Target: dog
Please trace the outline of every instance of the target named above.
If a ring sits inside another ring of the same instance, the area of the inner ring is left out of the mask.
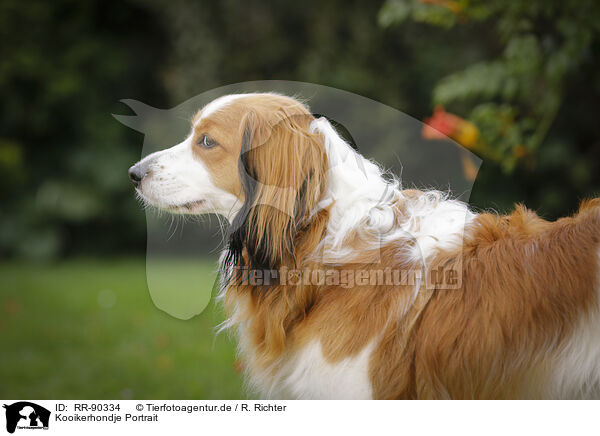
[[[221,257],[221,295],[227,316],[222,328],[233,330],[239,338],[239,352],[250,388],[266,398],[323,399],[491,399],[600,398],[600,199],[584,201],[575,215],[550,223],[519,204],[510,215],[471,211],[468,205],[437,191],[403,190],[400,182],[354,150],[325,118],[314,118],[306,104],[278,93],[224,95],[205,106],[193,117],[190,134],[182,143],[150,155],[130,168],[129,175],[139,196],[145,203],[174,213],[191,214],[218,213],[230,221],[226,248]]]

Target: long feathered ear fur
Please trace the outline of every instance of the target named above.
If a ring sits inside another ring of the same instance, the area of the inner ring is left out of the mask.
[[[225,262],[225,267],[246,267],[251,269],[272,270],[284,265],[295,265],[294,246],[297,233],[309,226],[311,213],[317,207],[326,185],[327,157],[321,137],[310,132],[310,124],[313,118],[300,103],[280,107],[276,110],[254,111],[247,113],[241,124],[243,129],[241,153],[238,168],[244,195],[244,203],[231,225],[227,255]]]

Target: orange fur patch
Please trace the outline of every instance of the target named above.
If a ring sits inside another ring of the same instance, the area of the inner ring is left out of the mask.
[[[247,299],[248,305],[241,319],[250,326],[249,337],[254,352],[247,371],[277,371],[278,359],[286,353],[293,353],[315,339],[320,339],[325,357],[331,364],[355,355],[372,340],[379,341],[369,363],[374,398],[430,398],[536,398],[544,396],[544,380],[551,354],[557,352],[572,330],[576,320],[591,310],[597,310],[598,254],[600,231],[600,200],[584,203],[578,215],[550,224],[521,206],[510,216],[480,215],[469,228],[461,251],[440,254],[430,267],[459,270],[462,274],[461,289],[422,289],[414,302],[412,286],[360,285],[348,290],[338,286],[275,286],[267,289],[231,285],[227,292],[226,306],[231,313],[238,299]],[[400,241],[381,248],[381,261],[339,266],[345,269],[364,270],[385,268],[418,269],[419,265],[402,262]],[[322,236],[327,217],[324,212],[308,230],[299,237],[297,256],[299,260],[307,258]]]

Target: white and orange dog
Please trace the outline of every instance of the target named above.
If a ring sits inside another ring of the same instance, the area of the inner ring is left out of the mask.
[[[194,117],[190,134],[180,145],[147,156],[128,172],[140,197],[151,205],[177,213],[195,214],[218,213],[230,220],[229,243],[221,259],[223,281],[221,294],[228,316],[224,326],[239,334],[239,350],[250,385],[263,396],[280,398],[399,399],[600,398],[600,200],[586,201],[575,216],[549,223],[520,206],[509,216],[471,212],[467,205],[434,191],[401,190],[399,182],[384,175],[380,167],[356,153],[338,134],[326,119],[315,119],[305,105],[292,98],[273,94],[244,94],[221,97],[206,106]],[[287,275],[288,271],[309,272],[310,278]],[[272,280],[264,281],[267,270]]]

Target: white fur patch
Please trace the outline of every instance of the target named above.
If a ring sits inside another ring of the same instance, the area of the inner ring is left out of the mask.
[[[203,119],[215,113],[224,108],[235,100],[243,96],[245,94],[234,94],[230,95],[226,95],[218,98],[214,100],[205,106],[202,110],[201,115],[198,122]]]
[[[417,243],[414,254],[426,262],[442,251],[451,251],[462,246],[465,226],[471,222],[475,216],[468,208],[466,204],[460,201],[447,199],[445,195],[436,191],[429,191],[417,198],[406,202],[406,212],[408,219],[401,228],[414,238]]]
[[[292,398],[301,399],[372,399],[372,390],[369,375],[369,360],[373,348],[372,344],[368,345],[356,356],[348,357],[337,363],[328,363],[323,356],[320,342],[315,342],[308,345],[295,356],[287,369],[289,372],[281,381],[283,389],[289,393]]]
[[[391,206],[399,197],[398,181],[386,182],[382,177],[382,171],[377,165],[358,154],[341,138],[325,118],[321,118],[312,122],[310,130],[323,136],[329,163],[328,174],[329,185],[319,207],[329,207],[330,216],[326,235],[319,247],[325,260],[332,262],[353,256],[353,250],[345,244],[347,235],[357,229],[366,234],[385,236],[393,229],[395,215]]]
[[[429,191],[416,198],[405,198],[401,190],[400,182],[395,179],[385,181],[381,168],[352,149],[337,133],[326,119],[322,118],[311,123],[311,130],[323,135],[329,161],[329,186],[320,206],[325,207],[331,206],[327,233],[321,245],[324,260],[346,259],[352,256],[352,250],[344,244],[346,236],[357,230],[361,234],[369,236],[374,243],[382,245],[402,238],[415,240],[416,244],[410,254],[414,259],[426,262],[440,251],[455,249],[461,247],[465,227],[475,216],[465,203],[455,200],[449,200],[443,193],[436,191]],[[405,205],[407,218],[400,228],[394,227],[395,213],[394,207],[400,198]]]
[[[192,149],[192,134],[183,142],[168,149],[151,154],[145,158],[138,164],[147,167],[148,175],[143,180],[137,191],[144,201],[156,207],[179,213],[199,214],[204,213],[218,213],[230,218],[234,216],[239,207],[237,197],[219,188],[213,184],[206,166],[202,161],[194,157]]]
[[[599,302],[593,307],[589,308],[589,313],[581,316],[576,327],[564,346],[554,359],[553,376],[553,382],[549,394],[550,398],[563,399],[600,399],[600,311]],[[597,295],[600,302],[600,283],[597,283]],[[598,266],[600,271],[600,250],[598,256]]]
[[[328,363],[323,355],[320,342],[314,341],[293,355],[284,357],[284,361],[275,373],[265,374],[250,374],[256,378],[250,380],[251,385],[260,395],[268,398],[289,399],[371,399],[373,394],[369,374],[369,359],[374,347],[373,341],[355,356],[348,357],[336,363]]]

